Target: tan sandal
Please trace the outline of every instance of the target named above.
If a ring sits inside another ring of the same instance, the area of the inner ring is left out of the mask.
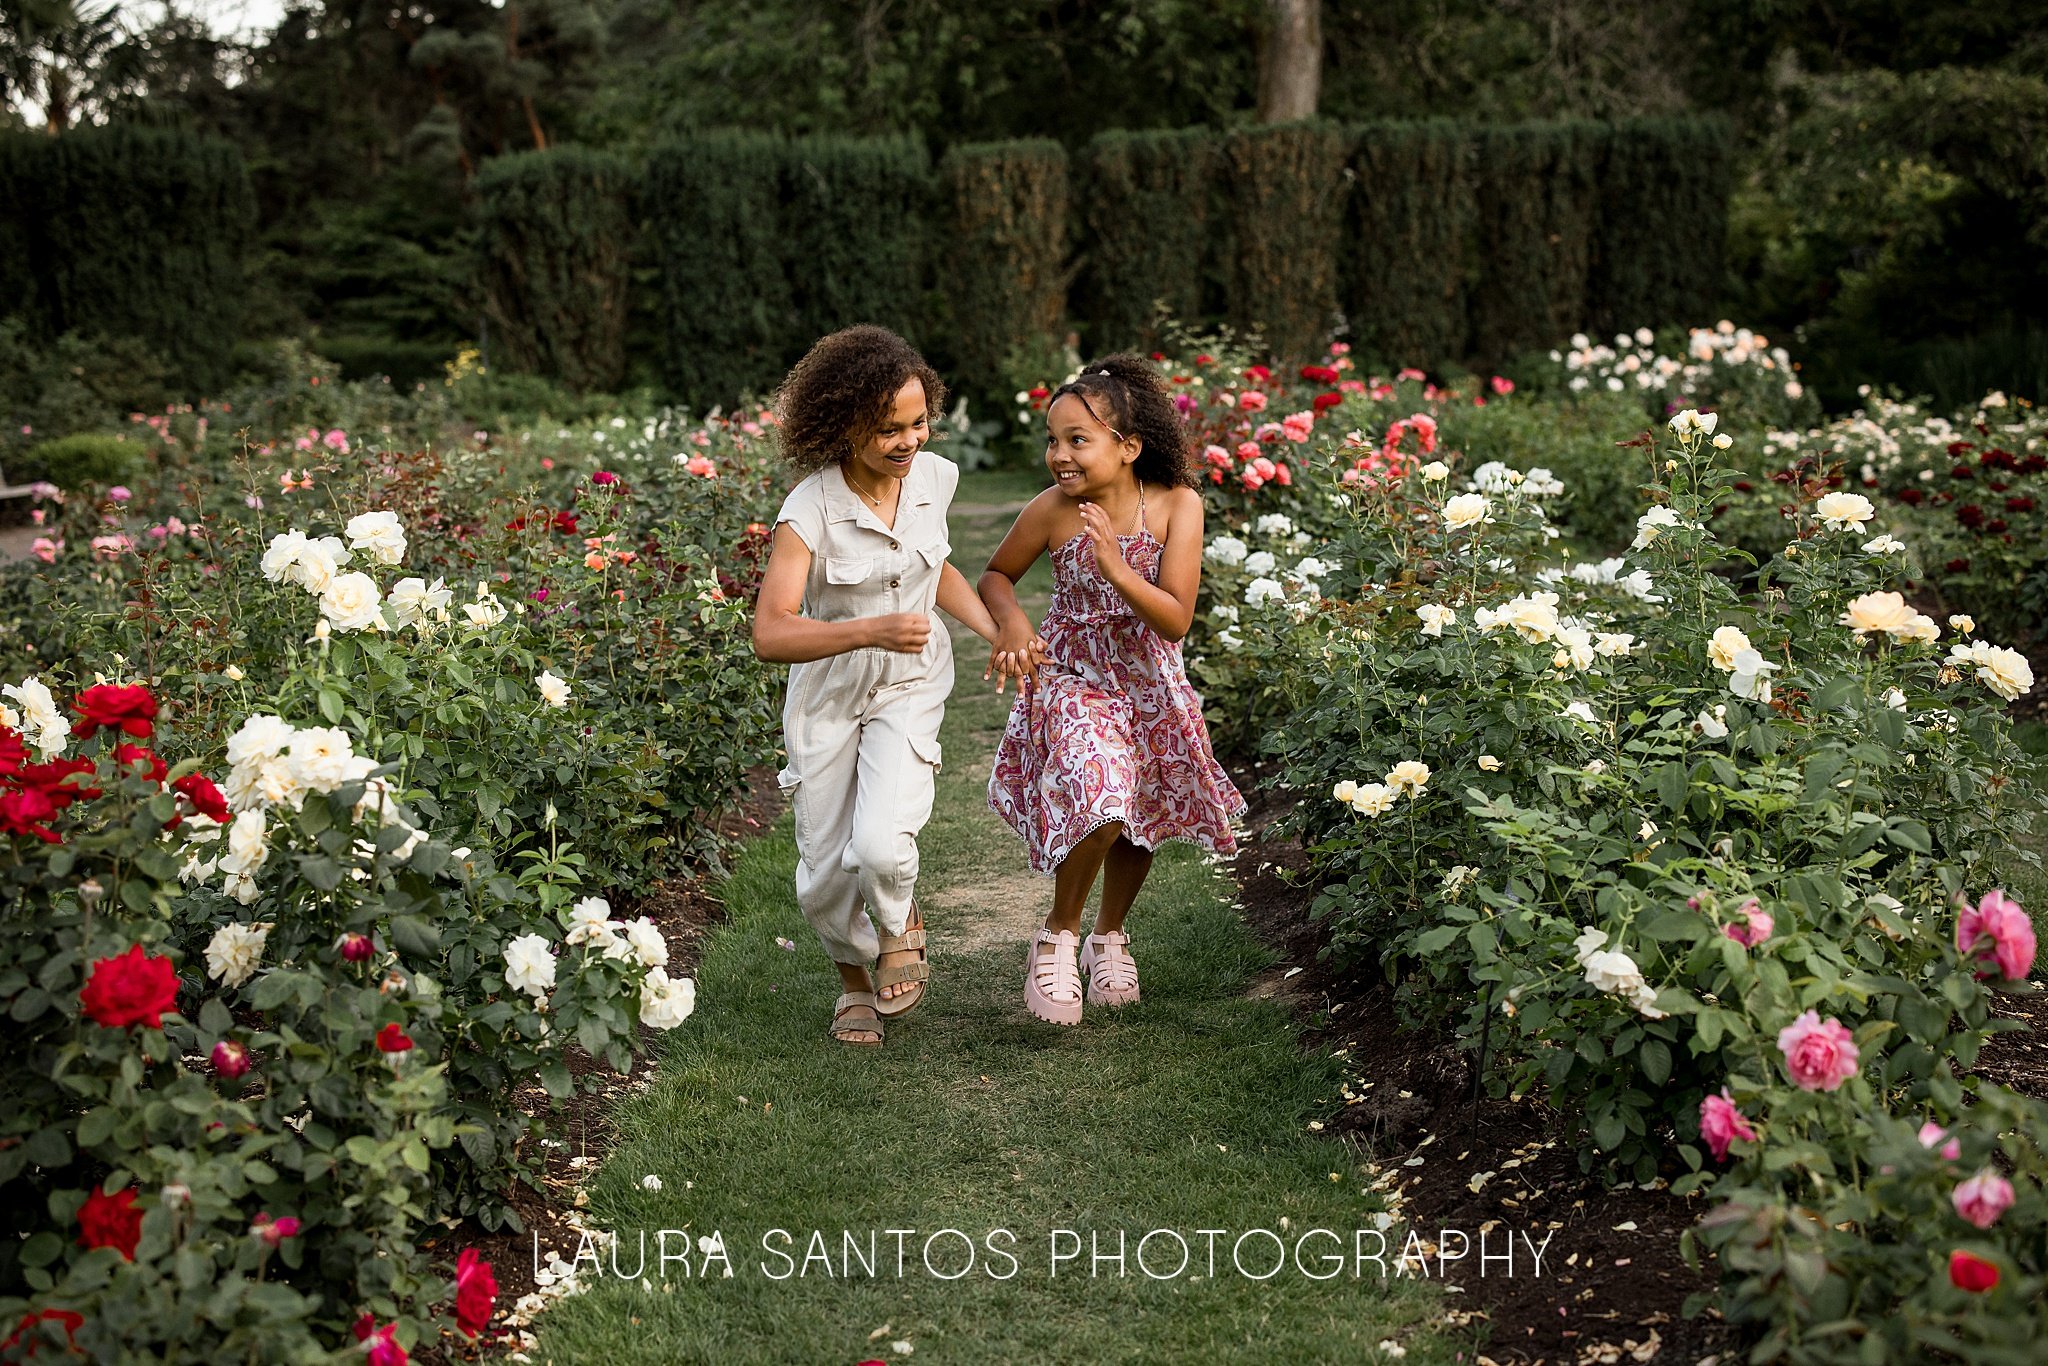
[[[884,968],[878,966],[874,974],[877,1012],[886,1019],[905,1015],[923,999],[929,976],[929,966],[926,956],[926,935],[920,911],[913,900],[910,914],[916,919],[900,936],[878,934],[879,955],[914,951],[919,956],[913,961]],[[880,996],[882,989],[906,983],[916,984],[914,989],[889,998]]]
[[[831,1038],[847,1047],[880,1048],[885,1025],[876,1007],[876,999],[873,992],[843,992],[835,1002],[833,1018],[828,1032]],[[874,1039],[864,1039],[849,1037],[856,1034],[874,1034]]]

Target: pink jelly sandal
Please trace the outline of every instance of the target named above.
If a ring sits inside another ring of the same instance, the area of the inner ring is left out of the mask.
[[[1080,956],[1080,970],[1089,977],[1087,1001],[1091,1006],[1112,1007],[1139,1001],[1140,995],[1136,964],[1126,947],[1130,941],[1128,933],[1120,932],[1087,935]]]
[[[1077,937],[1069,931],[1054,932],[1041,927],[1027,949],[1026,1004],[1031,1015],[1051,1023],[1071,1026],[1080,1022],[1082,1014],[1082,986],[1075,958]],[[1053,945],[1053,953],[1049,956],[1040,956],[1039,947],[1045,944]]]

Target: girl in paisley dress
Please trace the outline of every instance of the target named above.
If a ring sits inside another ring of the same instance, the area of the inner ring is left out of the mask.
[[[1053,907],[1027,953],[1025,1000],[1031,1014],[1056,1024],[1078,1023],[1083,1005],[1082,973],[1090,1005],[1115,1006],[1139,999],[1138,976],[1124,922],[1160,843],[1181,839],[1222,854],[1235,851],[1231,822],[1246,804],[1213,756],[1198,697],[1185,675],[1180,643],[1193,619],[1201,572],[1203,507],[1196,468],[1161,376],[1143,357],[1120,353],[1091,363],[1049,399],[1046,462],[1055,484],[1027,505],[990,562],[978,588],[997,625],[997,667],[1023,679],[989,781],[989,803],[1026,841],[1033,870],[1054,877]],[[1050,608],[1037,634],[1016,600],[1015,582],[1046,553],[1052,557],[1055,587]],[[1103,888],[1092,932],[1080,940],[1081,917],[1099,872]]]

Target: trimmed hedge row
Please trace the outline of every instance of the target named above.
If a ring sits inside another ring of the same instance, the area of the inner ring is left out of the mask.
[[[9,209],[0,219],[0,317],[21,318],[38,337],[53,338],[67,332],[139,338],[164,357],[180,380],[199,390],[226,382],[243,310],[242,257],[251,236],[253,202],[240,153],[229,143],[172,129],[120,125],[79,129],[56,138],[27,134],[0,135],[0,199]]]

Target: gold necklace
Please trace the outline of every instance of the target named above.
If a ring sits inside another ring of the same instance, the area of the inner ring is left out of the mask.
[[[841,476],[859,495],[879,512],[882,506],[881,500],[877,497],[868,493],[847,472],[843,471]]]

